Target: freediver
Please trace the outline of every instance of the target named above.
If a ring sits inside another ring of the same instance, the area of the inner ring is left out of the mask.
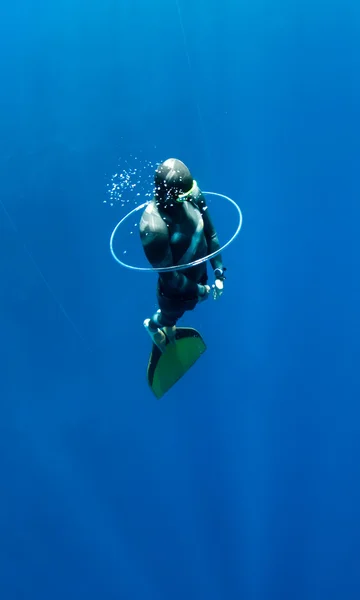
[[[217,233],[211,219],[205,198],[186,165],[178,159],[169,158],[157,167],[154,178],[155,190],[154,197],[144,210],[140,223],[140,237],[146,257],[154,269],[187,264],[199,260],[219,250],[220,246]],[[145,319],[144,324],[153,341],[162,352],[168,342],[175,342],[177,321],[188,311],[192,310],[200,303],[209,298],[211,291],[208,281],[207,263],[205,261],[185,269],[159,272],[157,287],[157,298],[159,309],[151,318]],[[216,300],[223,294],[225,275],[221,254],[209,259],[214,273],[213,295]]]

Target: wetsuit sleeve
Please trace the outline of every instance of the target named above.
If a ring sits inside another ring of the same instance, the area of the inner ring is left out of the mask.
[[[220,249],[220,245],[217,233],[214,226],[207,206],[203,195],[201,193],[201,199],[198,203],[202,215],[204,226],[204,232],[208,246],[208,253],[211,254],[216,251]],[[221,254],[219,254],[209,261],[214,271],[216,268],[223,269],[223,263],[222,259]]]
[[[168,267],[173,265],[173,258],[169,239],[168,230],[161,217],[154,217],[154,215],[150,215],[145,212],[140,223],[140,236],[146,257],[150,263],[154,268]],[[203,286],[200,286],[186,277],[181,271],[172,271],[168,272],[162,272],[158,274],[168,289],[175,290],[183,295],[197,297]]]

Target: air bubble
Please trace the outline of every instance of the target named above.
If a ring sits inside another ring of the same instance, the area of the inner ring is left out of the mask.
[[[143,160],[131,155],[128,159],[120,160],[119,168],[110,178],[110,182],[106,183],[106,191],[111,205],[125,205],[131,203],[137,204],[138,199],[145,201],[153,197],[154,192],[153,183],[153,178],[154,172],[159,163],[152,163],[149,159]],[[136,161],[136,168],[133,162]]]

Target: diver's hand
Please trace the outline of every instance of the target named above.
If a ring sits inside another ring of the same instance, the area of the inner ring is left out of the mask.
[[[220,298],[223,293],[224,287],[224,281],[221,279],[216,279],[215,282],[212,287],[213,292],[213,296],[214,300],[217,300],[219,298]]]
[[[222,268],[217,267],[214,271],[215,278],[215,282],[212,287],[214,300],[216,300],[221,297],[223,293],[225,276],[224,273],[226,271],[226,267]]]
[[[199,303],[204,301],[209,298],[210,293],[211,289],[209,285],[205,285],[203,286],[199,285],[198,288],[199,288],[198,301]]]

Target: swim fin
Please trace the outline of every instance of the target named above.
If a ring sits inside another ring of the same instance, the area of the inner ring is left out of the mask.
[[[192,328],[186,328],[180,327],[176,329],[175,340],[171,342],[167,341],[165,349],[162,352],[154,343],[147,368],[147,378],[150,387],[155,396],[159,399],[186,373],[206,350],[206,345],[199,332]]]

